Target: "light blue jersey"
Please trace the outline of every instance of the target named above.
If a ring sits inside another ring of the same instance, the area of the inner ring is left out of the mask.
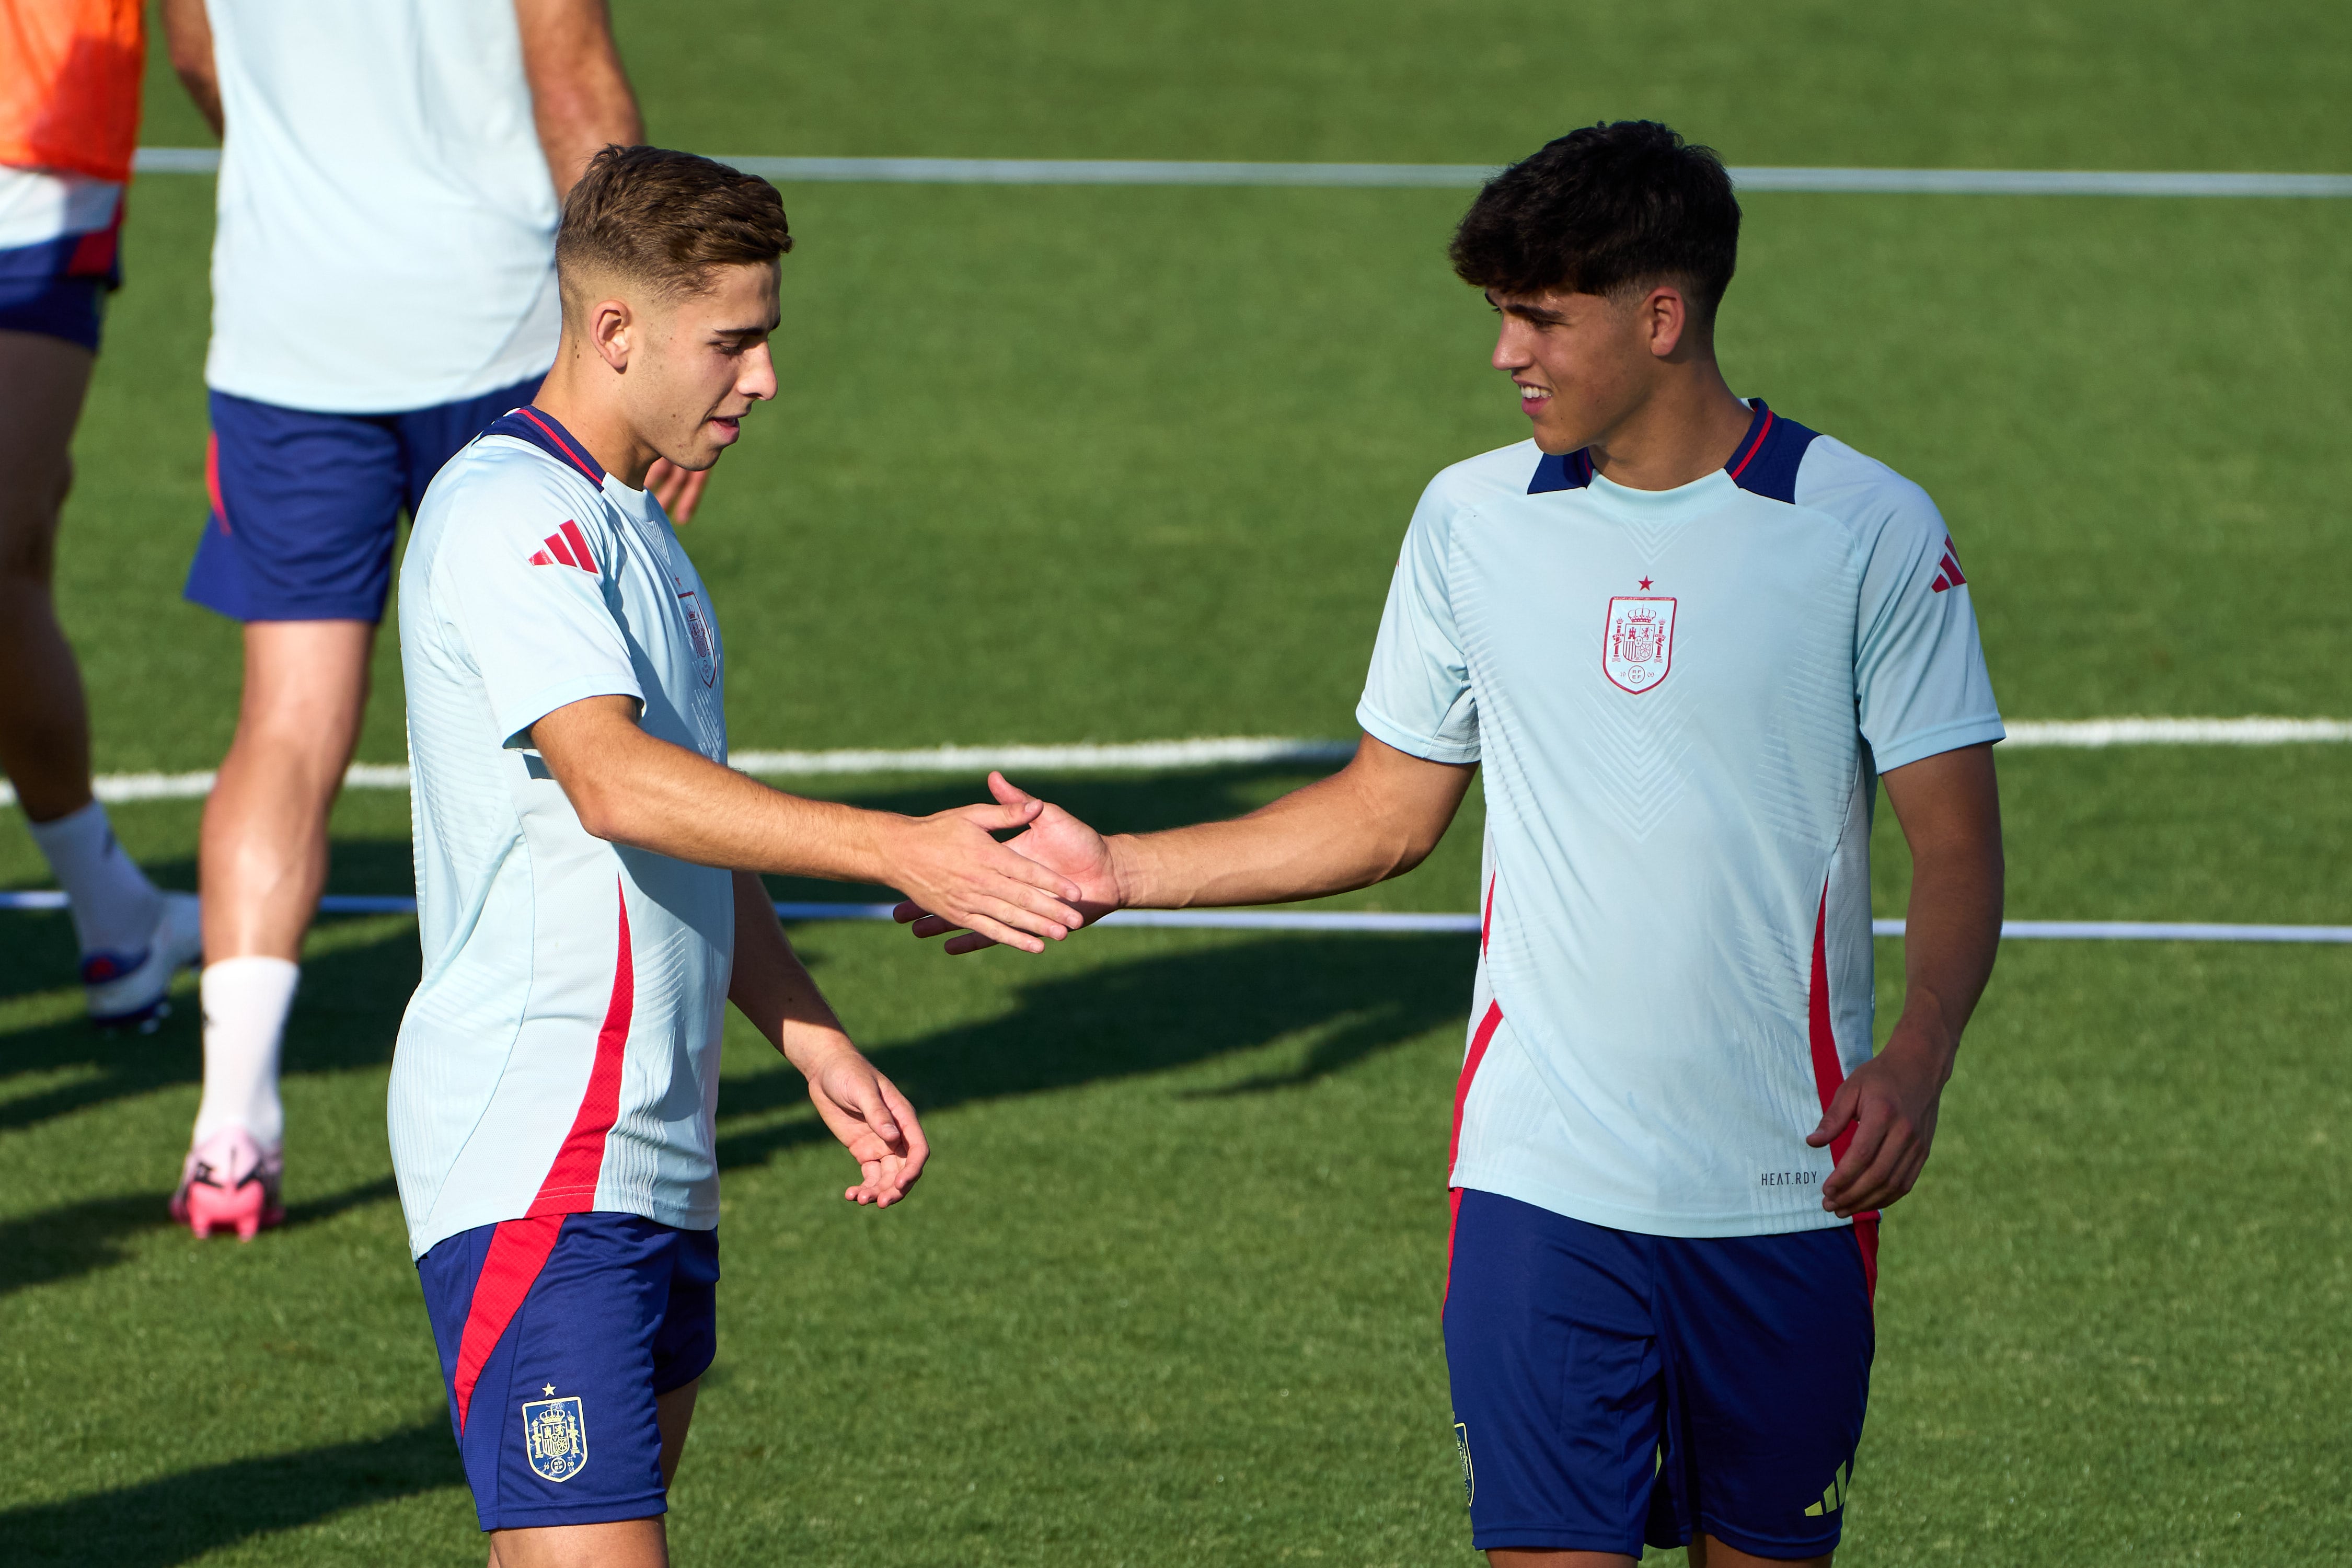
[[[635,699],[646,732],[724,763],[723,657],[705,589],[653,498],[622,485],[542,411],[525,407],[503,417],[439,472],[422,504],[401,574],[400,628],[407,701],[423,976],[401,1025],[390,1087],[390,1144],[415,1255],[463,1230],[524,1216],[606,1210],[691,1230],[713,1228],[719,1216],[714,1130],[719,1042],[734,945],[732,874],[592,837],[529,741],[530,727],[554,710],[601,694]]]
[[[1888,468],[1758,404],[1748,433],[1725,469],[1666,492],[1634,491],[1597,476],[1582,453],[1549,458],[1527,442],[1452,466],[1432,481],[1412,519],[1384,614],[1358,721],[1370,735],[1420,758],[1481,764],[1487,804],[1481,949],[1450,1185],[1501,1194],[1589,1223],[1664,1237],[1749,1236],[1838,1226],[1819,1199],[1836,1153],[1804,1143],[1842,1078],[1872,1054],[1874,1004],[1867,841],[1877,773],[2003,736],[1956,550],[1930,499]]]

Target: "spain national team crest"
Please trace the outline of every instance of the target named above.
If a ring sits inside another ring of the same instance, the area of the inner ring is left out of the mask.
[[[698,595],[693,592],[680,588],[678,596],[687,624],[690,643],[697,658],[701,680],[707,688],[715,685],[715,647],[708,623],[700,610]]]
[[[579,1473],[587,1463],[588,1452],[582,1400],[576,1395],[525,1403],[521,1407],[528,1462],[535,1474],[551,1482],[563,1482]]]
[[[1619,596],[1610,599],[1603,649],[1603,674],[1621,689],[1638,695],[1654,689],[1667,677],[1671,667],[1676,602],[1673,597]]]

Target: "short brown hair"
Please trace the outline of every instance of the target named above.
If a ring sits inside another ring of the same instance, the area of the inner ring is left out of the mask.
[[[611,271],[669,299],[699,293],[717,267],[772,262],[793,247],[780,195],[768,182],[699,155],[647,146],[608,145],[596,153],[566,198],[556,239],[556,260],[568,294],[574,279],[583,271]]]

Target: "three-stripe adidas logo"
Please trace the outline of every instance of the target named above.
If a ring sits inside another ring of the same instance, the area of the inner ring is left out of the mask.
[[[1846,1501],[1851,1475],[1851,1462],[1849,1459],[1832,1478],[1822,1499],[1805,1509],[1803,1513],[1809,1517],[1819,1517],[1838,1511]]]
[[[584,536],[575,521],[566,520],[557,532],[546,536],[543,548],[529,557],[531,565],[562,565],[573,567],[598,575],[598,569]]]
[[[1931,591],[1940,594],[1953,587],[1965,584],[1968,581],[1958,563],[1953,541],[1948,534],[1937,575],[1931,584]]]

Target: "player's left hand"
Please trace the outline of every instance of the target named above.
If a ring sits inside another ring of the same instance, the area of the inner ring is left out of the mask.
[[[823,1121],[861,1166],[861,1183],[844,1191],[845,1200],[884,1208],[905,1197],[922,1172],[929,1151],[914,1110],[893,1083],[852,1047],[832,1054],[808,1076],[809,1095]]]
[[[656,458],[646,473],[646,487],[659,502],[673,526],[683,527],[689,522],[707,482],[709,470],[689,470],[678,468],[665,458]]]
[[[1851,1126],[1854,1137],[1821,1190],[1822,1206],[1843,1218],[1885,1208],[1910,1192],[1927,1163],[1936,1127],[1941,1092],[1950,1074],[1955,1051],[1898,1028],[1885,1047],[1845,1079],[1806,1142],[1816,1148],[1830,1144]]]

